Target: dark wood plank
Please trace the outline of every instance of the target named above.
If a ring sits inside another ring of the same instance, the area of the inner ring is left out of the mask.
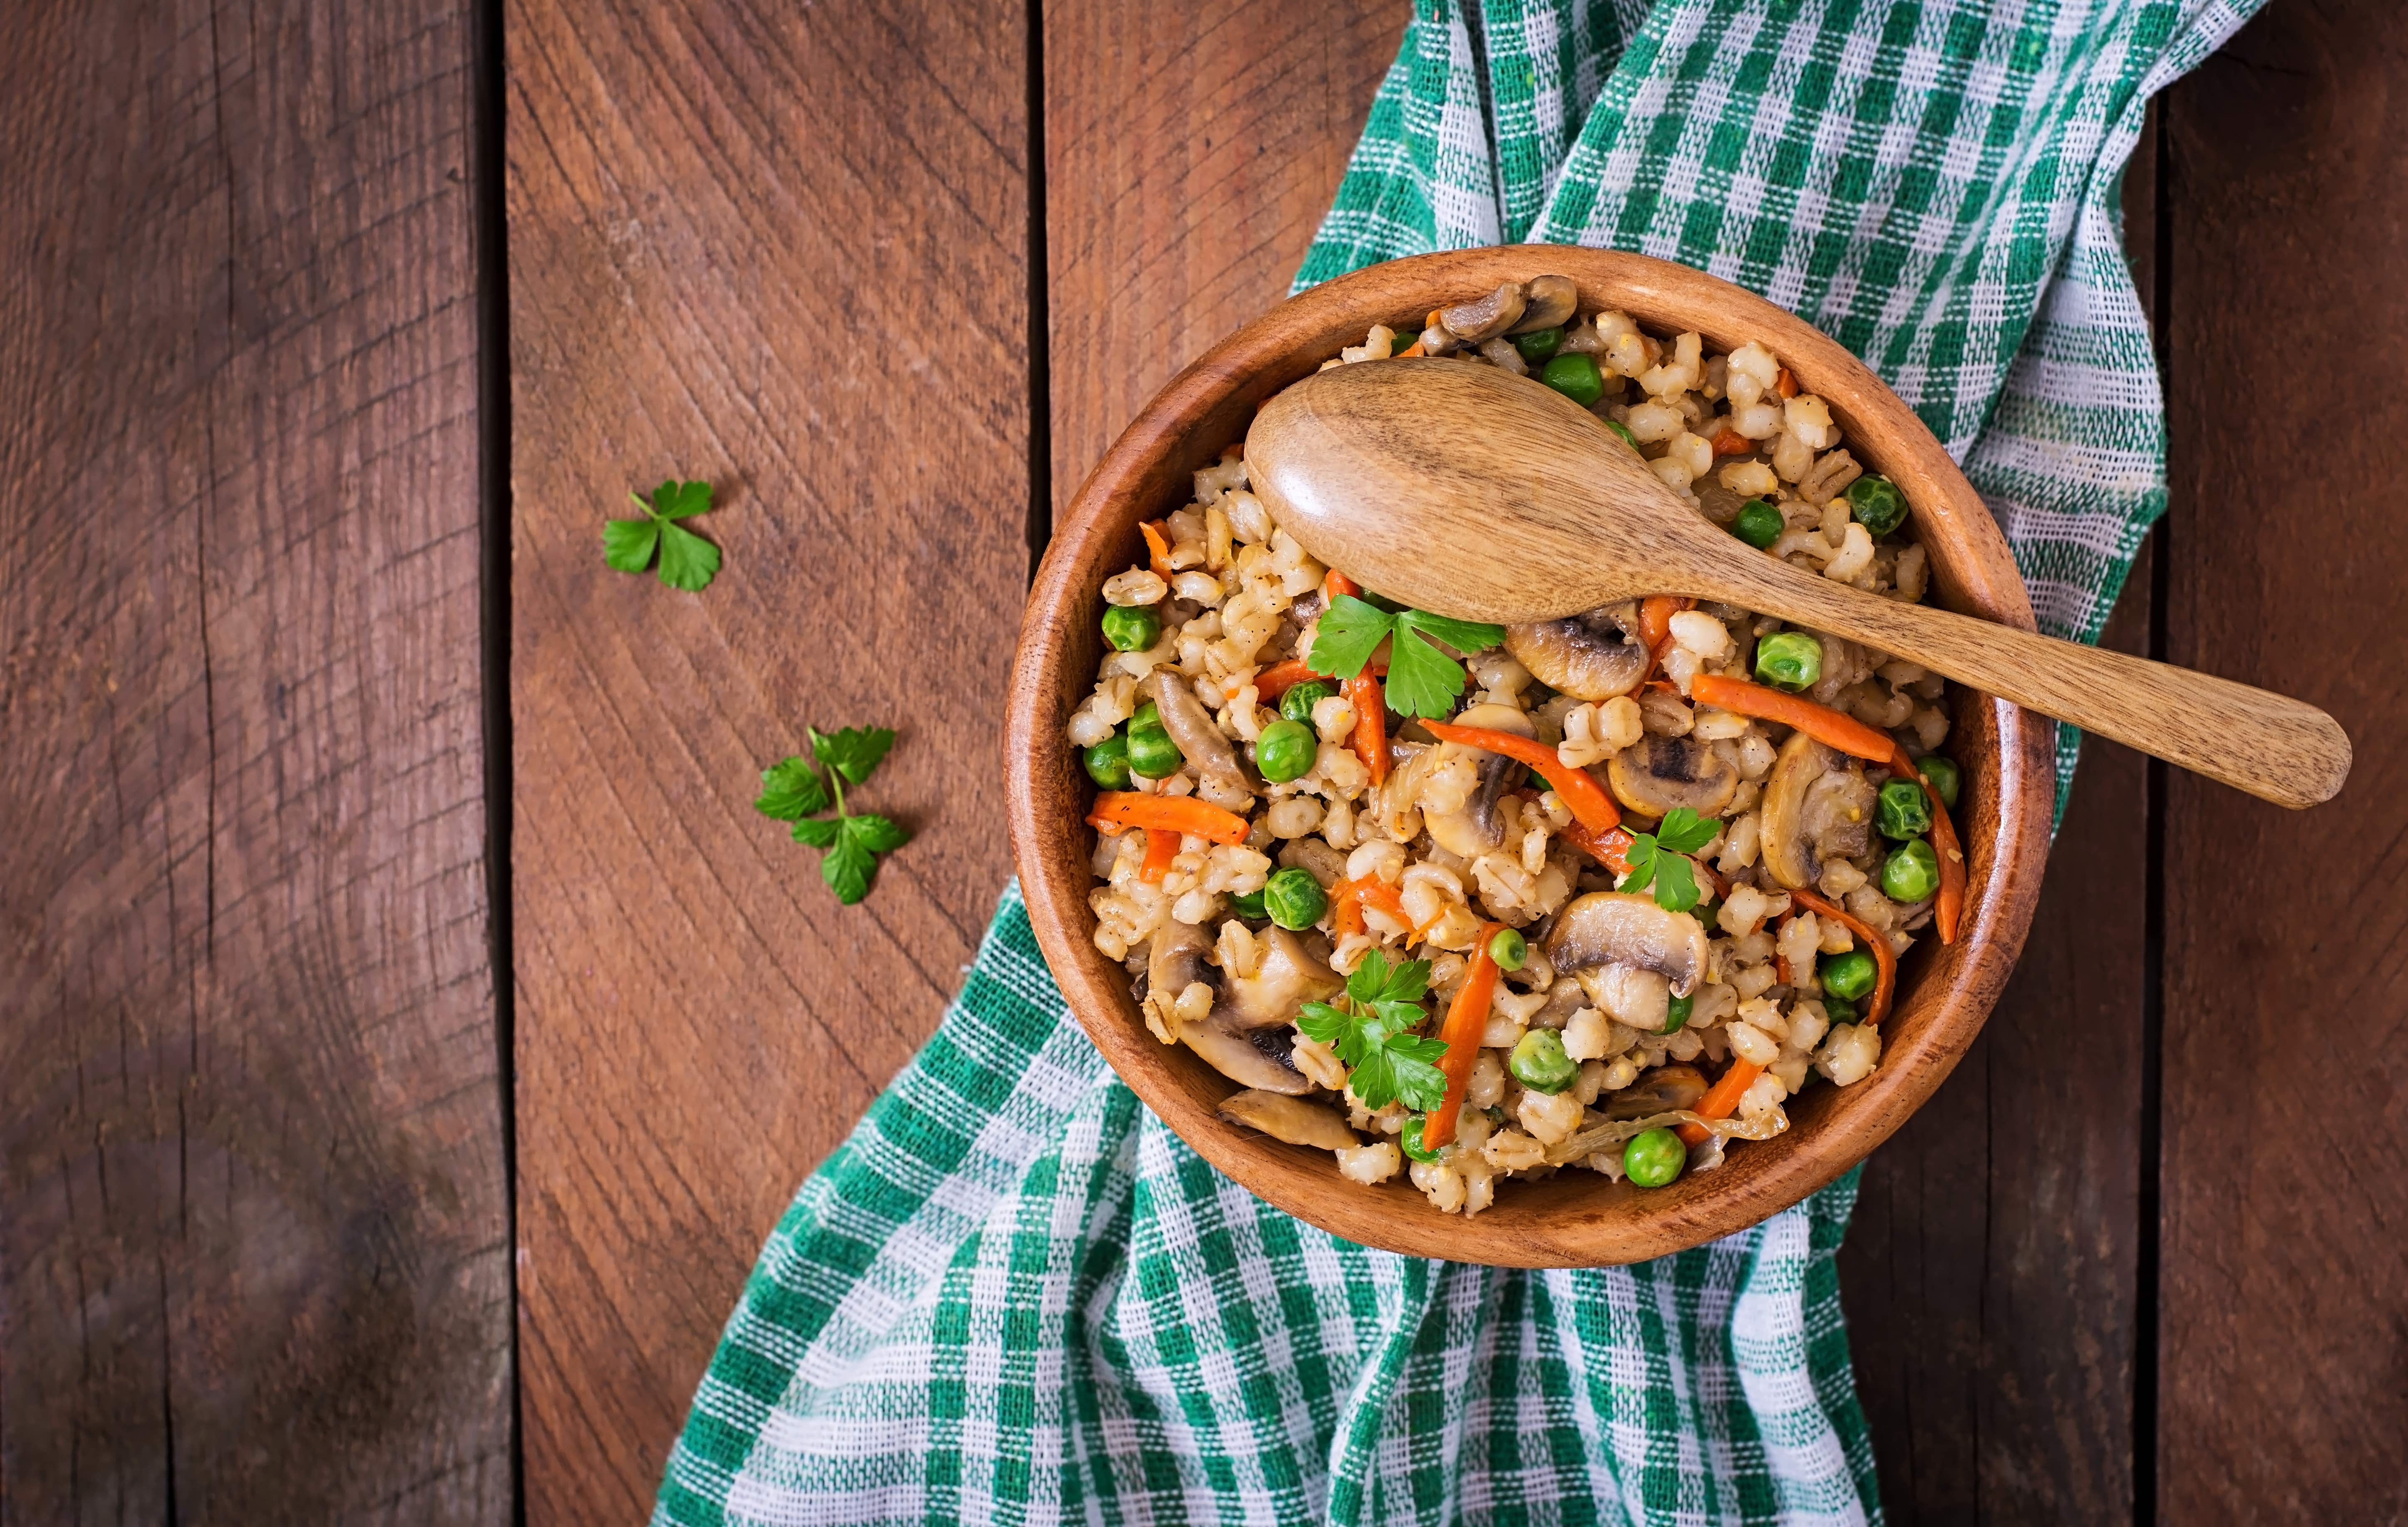
[[[1868,1162],[1855,1220],[1840,1253],[1841,1286],[1886,1510],[1894,1522],[2099,1522],[2128,1520],[2141,1148],[2146,761],[2127,749],[2089,738],[2023,958],[1985,1032],[1936,1096]],[[2148,629],[2147,552],[2110,625],[2107,645],[2142,651]]]
[[[2129,749],[2089,738],[2022,963],[1983,1036],[1937,1096],[1868,1163],[1855,1220],[1839,1257],[1859,1390],[1870,1423],[1885,1508],[1896,1522],[2122,1522],[2131,1514],[2143,1156],[2148,766]],[[2126,242],[2144,307],[2155,298],[2157,202],[2155,122],[2145,133],[2125,179]],[[2147,650],[2154,544],[2144,546],[2103,640],[2122,651]]]
[[[516,0],[506,10],[513,421],[514,856],[525,1479],[532,1520],[637,1520],[746,1271],[791,1192],[934,1027],[1010,871],[1002,818],[988,794],[1025,583],[1029,449],[1025,35],[1017,15],[963,0],[854,0],[822,7],[741,0],[585,4]],[[840,907],[819,880],[818,857],[752,810],[761,766],[804,746],[806,725],[896,724],[893,758],[860,796],[917,830],[861,907]],[[673,476],[717,482],[723,508],[696,524],[725,549],[725,570],[699,595],[606,569],[598,535],[631,490]]]
[[[11,83],[0,111],[0,471],[13,486],[0,551],[0,1470],[10,1520],[507,1521],[509,1514],[509,1290],[498,1061],[484,890],[468,7],[455,0],[399,0],[336,12],[293,0],[155,5],[42,3],[10,11]]]
[[[1400,42],[1407,8],[1383,0],[1305,6],[1254,0],[1221,6],[1056,0],[1044,6],[1053,476],[1054,504],[1064,504],[1111,440],[1161,385],[1222,335],[1282,298],[1339,183],[1376,90]]]
[[[2166,835],[2160,1514],[2167,1522],[2391,1521],[2408,1513],[2408,1263],[2400,1250],[2408,1218],[2408,1052],[2401,1048],[2408,962],[2408,708],[2399,619],[2408,564],[2396,502],[2408,415],[2397,371],[2408,346],[2408,163],[2398,150],[2408,125],[2408,50],[2393,7],[2372,0],[2272,6],[2171,96],[2172,393],[2175,504],[2168,615],[2172,659],[2307,697],[2336,714],[2356,741],[2356,775],[2334,804],[2295,815],[2179,776],[2171,782]]]

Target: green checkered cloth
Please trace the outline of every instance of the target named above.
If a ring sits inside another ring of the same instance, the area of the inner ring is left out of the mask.
[[[934,1037],[781,1218],[715,1353],[666,1473],[656,1522],[1859,1522],[1880,1518],[1870,1449],[1854,1389],[1832,1261],[1854,1199],[1854,1177],[1747,1232],[1660,1262],[1620,1269],[1519,1272],[1409,1259],[1347,1244],[1265,1206],[1209,1167],[1135,1102],[1067,1015],[1014,891],[1007,892],[961,995]],[[1298,286],[1395,255],[1530,238],[1636,249],[1712,271],[1765,293],[1850,345],[1921,412],[2000,517],[2047,630],[2095,640],[2146,525],[2163,510],[2163,422],[2147,331],[2120,249],[2117,182],[2148,98],[2245,21],[2256,1],[1952,0],[1486,0],[1475,13],[1421,0]]]

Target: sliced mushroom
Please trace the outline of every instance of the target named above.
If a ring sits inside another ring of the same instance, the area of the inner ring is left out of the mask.
[[[1285,1143],[1331,1150],[1355,1148],[1362,1140],[1338,1113],[1326,1106],[1307,1102],[1293,1095],[1250,1089],[1231,1095],[1222,1105],[1218,1113],[1224,1120],[1256,1130]]]
[[[1292,1096],[1304,1095],[1313,1085],[1293,1064],[1294,1030],[1287,1026],[1270,1026],[1241,1033],[1232,1025],[1233,1009],[1218,1006],[1205,1020],[1182,1026],[1180,1038],[1221,1073],[1243,1087]]]
[[[1578,303],[1578,287],[1570,278],[1558,275],[1545,275],[1532,278],[1525,287],[1525,306],[1520,317],[1508,330],[1508,334],[1522,334],[1562,325],[1573,317]]]
[[[1628,600],[1562,620],[1508,626],[1504,644],[1507,651],[1542,684],[1584,702],[1599,702],[1630,692],[1645,677],[1651,654],[1638,636],[1638,604]]]
[[[1659,820],[1674,807],[1686,806],[1703,819],[1719,818],[1734,797],[1740,782],[1739,770],[1709,743],[1689,735],[1674,736],[1651,734],[1613,756],[1608,763],[1608,781],[1614,796],[1635,812]]]
[[[1212,943],[1203,927],[1167,918],[1155,932],[1148,962],[1145,991],[1140,1000],[1157,992],[1172,1002],[1197,979],[1216,986],[1219,971],[1206,963],[1204,956]]]
[[[1631,1086],[1601,1101],[1600,1107],[1610,1120],[1624,1121],[1693,1108],[1709,1087],[1701,1072],[1692,1065],[1677,1063],[1661,1066],[1642,1074]]]
[[[1313,958],[1297,933],[1275,926],[1258,936],[1261,950],[1255,975],[1227,978],[1226,997],[1220,1005],[1231,1028],[1241,1032],[1274,1024],[1293,1023],[1303,1003],[1325,1000],[1342,988],[1343,982],[1324,961]]]
[[[1472,345],[1502,335],[1522,317],[1526,307],[1525,293],[1520,283],[1506,281],[1484,298],[1441,309],[1439,316],[1440,324],[1460,342]]]
[[[1249,795],[1254,788],[1237,764],[1233,748],[1181,675],[1168,668],[1155,668],[1139,687],[1140,692],[1154,700],[1167,732],[1202,780],[1222,794]]]
[[[1502,755],[1486,754],[1480,766],[1480,783],[1461,807],[1451,813],[1424,810],[1424,828],[1439,847],[1466,860],[1499,849],[1505,842],[1505,828],[1498,803],[1514,782],[1527,774],[1526,766]]]
[[[1828,861],[1859,857],[1869,851],[1877,791],[1860,763],[1799,732],[1782,748],[1762,799],[1759,835],[1766,865],[1777,882],[1793,891],[1817,884]]]
[[[1707,943],[1703,929],[1693,916],[1664,910],[1648,896],[1598,891],[1579,897],[1564,907],[1543,949],[1552,967],[1559,976],[1609,965],[1654,971],[1665,978],[1675,996],[1690,995],[1706,971]]]

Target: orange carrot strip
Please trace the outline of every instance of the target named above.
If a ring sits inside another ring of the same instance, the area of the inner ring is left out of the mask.
[[[1581,824],[1600,835],[1620,825],[1620,813],[1612,800],[1587,772],[1563,764],[1555,749],[1534,739],[1498,730],[1468,726],[1425,719],[1421,724],[1443,740],[1500,754],[1527,764],[1542,775]]]
[[[1245,818],[1191,796],[1152,795],[1135,792],[1108,792],[1097,794],[1087,821],[1102,830],[1113,827],[1157,829],[1198,835],[1214,842],[1231,845],[1242,843],[1252,830]]]
[[[1672,643],[1669,622],[1672,615],[1695,607],[1694,598],[1669,596],[1651,596],[1642,600],[1640,614],[1640,635],[1650,655],[1649,672],[1653,673],[1670,653]],[[1668,681],[1662,681],[1665,689],[1678,690]]]
[[[1418,336],[1412,345],[1404,350],[1392,352],[1392,358],[1407,358],[1422,356],[1426,353],[1421,341]]]
[[[1326,570],[1324,582],[1325,599],[1333,600],[1340,595],[1360,596],[1360,587],[1354,580],[1333,567]]]
[[[1559,835],[1610,869],[1617,878],[1629,874],[1630,866],[1626,856],[1634,840],[1632,835],[1618,826],[1602,833],[1593,833],[1576,820],[1564,829]]]
[[[1717,434],[1712,443],[1713,454],[1717,457],[1751,453],[1756,448],[1756,443],[1732,430],[1726,429]]]
[[[1183,841],[1183,835],[1177,831],[1156,828],[1147,828],[1148,848],[1140,871],[1140,878],[1147,883],[1159,883],[1164,879]]]
[[[1366,925],[1361,909],[1360,881],[1341,878],[1332,890],[1331,909],[1333,934],[1340,937],[1366,932]]]
[[[1796,396],[1799,390],[1795,377],[1787,367],[1784,366],[1777,369],[1775,384],[1778,394],[1784,399]]]
[[[1440,1034],[1447,1048],[1440,1063],[1448,1080],[1442,1104],[1427,1115],[1423,1127],[1423,1144],[1426,1150],[1453,1143],[1459,1112],[1467,1094],[1469,1073],[1477,1058],[1499,971],[1488,949],[1489,940],[1503,925],[1492,921],[1480,928],[1471,968],[1449,1009]]]
[[[1259,701],[1265,703],[1275,703],[1289,688],[1316,677],[1301,658],[1290,658],[1260,672],[1254,680]]]
[[[1152,571],[1167,581],[1175,576],[1170,563],[1168,543],[1158,522],[1141,522],[1140,528],[1148,549]]]
[[[1362,760],[1375,787],[1383,783],[1388,772],[1388,752],[1385,732],[1383,692],[1380,680],[1367,664],[1365,669],[1345,682],[1345,692],[1355,713],[1355,726],[1353,739],[1355,751]]]
[[[1730,1116],[1747,1090],[1763,1071],[1763,1067],[1734,1056],[1731,1064],[1699,1100],[1692,1111],[1703,1118],[1719,1120]],[[1684,1122],[1674,1131],[1684,1143],[1693,1147],[1704,1142],[1710,1133],[1701,1124]]]
[[[1897,972],[1896,955],[1886,938],[1834,903],[1812,892],[1792,891],[1793,900],[1816,913],[1842,922],[1873,957],[1877,970],[1876,987],[1861,1022],[1876,1025],[1887,1012],[1893,997]]]
[[[1793,694],[1727,676],[1700,674],[1692,681],[1691,697],[1699,704],[1792,726],[1843,752],[1871,762],[1889,764],[1899,750],[1896,742],[1886,734],[1831,708]]]
[[[1895,746],[1893,767],[1922,784],[1933,814],[1931,839],[1939,863],[1941,878],[1934,904],[1934,921],[1943,944],[1953,944],[1959,926],[1967,887],[1967,865],[1944,802],[1901,746]]]

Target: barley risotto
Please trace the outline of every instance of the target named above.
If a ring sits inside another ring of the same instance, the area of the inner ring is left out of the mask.
[[[1196,476],[1194,502],[1142,528],[1147,561],[1106,580],[1097,682],[1067,728],[1095,785],[1095,945],[1126,967],[1146,1024],[1164,1044],[1185,1044],[1241,1087],[1221,1107],[1225,1120],[1334,1154],[1342,1175],[1371,1189],[1403,1176],[1443,1212],[1478,1213],[1502,1178],[1586,1168],[1650,1189],[1720,1164],[1730,1141],[1767,1139],[1788,1127],[1784,1102],[1816,1077],[1847,1087],[1876,1069],[1899,959],[1921,936],[1955,937],[1966,877],[1948,813],[1958,796],[1943,681],[1913,664],[1729,606],[1660,596],[1525,626],[1481,625],[1400,607],[1316,562],[1269,521],[1235,447]],[[1652,335],[1620,311],[1581,312],[1571,279],[1543,276],[1367,335],[1324,366],[1431,354],[1531,377],[1592,411],[1702,514],[1770,557],[1891,598],[1921,600],[1928,572],[1900,492],[1854,461],[1829,410],[1757,342],[1710,356],[1696,333]]]

